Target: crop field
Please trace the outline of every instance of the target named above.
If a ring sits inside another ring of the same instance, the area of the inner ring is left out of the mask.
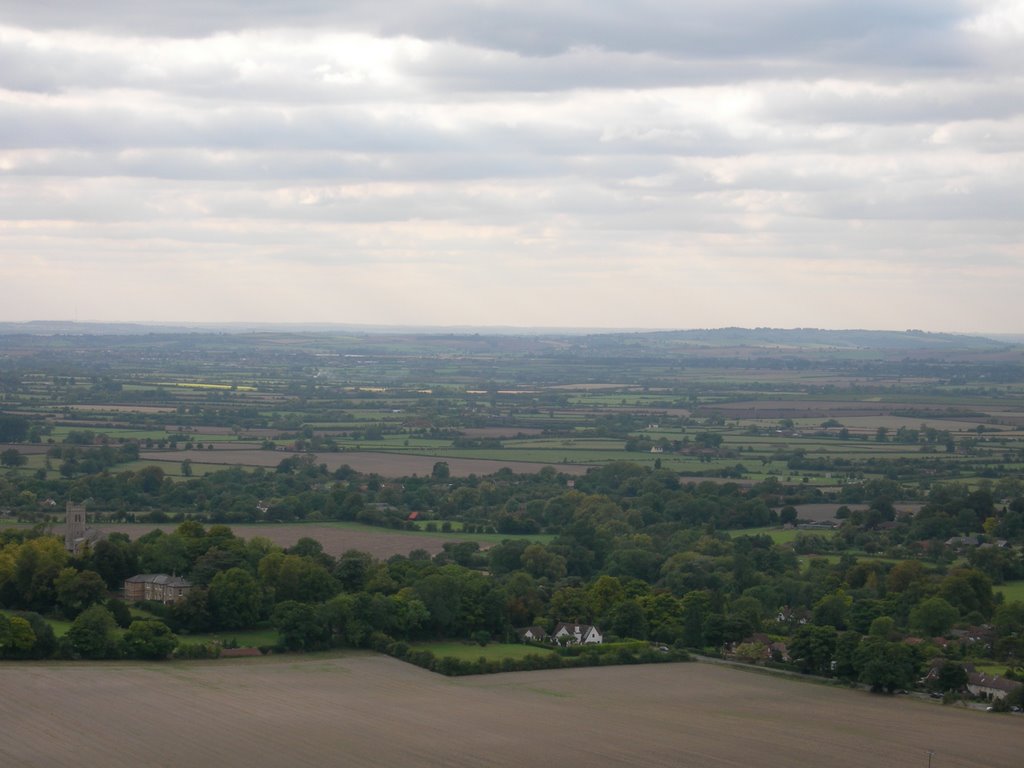
[[[326,553],[337,556],[353,548],[383,559],[396,555],[407,555],[414,550],[422,549],[434,555],[443,551],[443,543],[457,541],[478,541],[482,548],[509,539],[526,539],[531,541],[550,542],[554,537],[550,535],[477,534],[460,532],[438,533],[393,530],[355,523],[333,522],[332,523],[230,524],[236,535],[247,539],[257,536],[264,537],[283,547],[291,547],[304,537],[312,538],[321,543]],[[135,539],[155,529],[159,529],[169,533],[176,529],[177,524],[119,523],[103,523],[98,527],[105,533],[123,532]],[[63,526],[55,526],[56,535],[63,535]]]
[[[1018,768],[1024,745],[1021,717],[950,708],[927,699],[888,698],[698,663],[544,671],[448,679],[390,658],[362,653],[176,663],[5,663],[4,688],[18,694],[0,697],[0,764],[7,766],[178,766],[183,765],[254,766],[516,766],[556,761],[566,766],[758,766],[762,768],[805,766],[902,768],[927,764],[931,749],[935,768]]]

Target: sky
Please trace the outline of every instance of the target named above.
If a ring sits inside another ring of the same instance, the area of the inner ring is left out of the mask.
[[[718,0],[714,3],[664,0],[388,0],[176,0],[5,0],[0,6],[0,320],[318,323],[602,328],[817,327],[1014,333],[1024,326],[1024,0]]]

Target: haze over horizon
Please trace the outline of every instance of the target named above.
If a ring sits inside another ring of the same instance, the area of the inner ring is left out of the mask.
[[[650,329],[740,327],[902,329],[975,333],[1023,333],[1024,323],[1013,312],[1024,277],[1024,6],[1022,0],[933,0],[834,2],[725,0],[711,8],[695,3],[554,0],[536,8],[503,0],[334,4],[319,0],[280,4],[98,0],[69,4],[44,0],[0,8],[0,321],[275,323],[455,327]]]

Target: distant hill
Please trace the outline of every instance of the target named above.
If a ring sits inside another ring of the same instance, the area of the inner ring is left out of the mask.
[[[257,346],[283,337],[306,340],[313,346],[369,346],[378,351],[398,346],[433,350],[448,348],[469,352],[498,351],[538,352],[556,347],[589,350],[603,354],[668,354],[719,350],[731,356],[748,352],[759,354],[846,354],[873,351],[890,356],[906,351],[916,353],[997,353],[1017,348],[1022,337],[989,338],[976,335],[907,331],[752,328],[732,328],[655,331],[589,330],[573,329],[393,327],[341,324],[296,323],[292,324],[258,323],[210,324],[82,323],[66,321],[35,321],[23,323],[0,323],[0,336],[7,336],[9,344],[28,337],[53,337],[53,342],[75,336],[87,345],[117,336],[137,344],[143,336],[163,342],[228,343],[238,336]]]
[[[996,350],[1008,346],[1007,340],[1000,341],[980,336],[945,333],[932,333],[919,330],[895,331],[861,330],[835,330],[808,328],[786,329],[764,328],[721,328],[672,331],[638,334],[666,344],[691,344],[715,347],[738,346],[765,348],[770,347],[801,349],[832,349],[841,350],[864,349],[887,350],[903,349],[972,350]]]

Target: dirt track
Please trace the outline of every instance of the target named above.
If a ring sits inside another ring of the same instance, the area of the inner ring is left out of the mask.
[[[882,697],[695,663],[550,671],[448,679],[382,656],[354,654],[342,657],[292,656],[185,663],[5,663],[1,669],[5,696],[0,697],[0,762],[5,768],[83,766],[219,766],[347,766],[466,766],[633,766],[789,768],[803,766],[902,768],[927,765],[927,750],[934,750],[933,768],[1018,768],[1024,748],[1024,717],[948,709],[934,702]]]

